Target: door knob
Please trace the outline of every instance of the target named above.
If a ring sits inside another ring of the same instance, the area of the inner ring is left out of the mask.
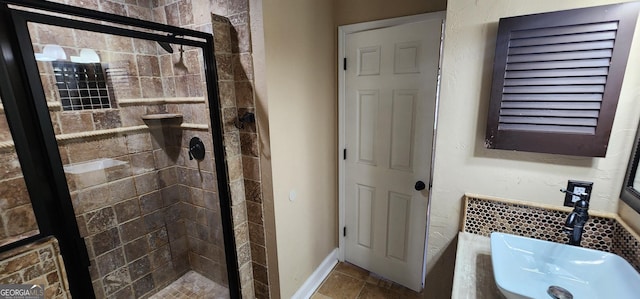
[[[415,190],[420,191],[425,189],[426,187],[425,183],[422,181],[417,181],[414,186]]]

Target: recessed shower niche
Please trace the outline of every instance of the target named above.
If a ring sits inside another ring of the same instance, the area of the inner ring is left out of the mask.
[[[235,296],[238,286],[236,265],[231,265],[231,272],[227,268],[227,251],[232,250],[235,259],[235,246],[224,242],[229,239],[223,220],[223,213],[229,213],[220,205],[220,186],[226,187],[226,174],[216,175],[226,166],[214,164],[214,157],[223,160],[220,140],[213,140],[213,135],[221,136],[215,75],[204,70],[216,70],[213,54],[203,51],[213,49],[211,35],[179,28],[134,22],[127,29],[20,10],[11,11],[18,36],[25,34],[19,41],[29,85],[34,95],[35,117],[40,120],[48,155],[52,161],[52,171],[65,178],[62,182],[51,182],[65,188],[56,200],[69,202],[78,234],[88,257],[88,274],[95,298],[148,298],[184,275],[198,275],[218,288],[211,288],[212,294],[221,297]],[[190,140],[197,135],[204,144],[204,160],[190,159]],[[134,31],[136,25],[147,26],[145,30]],[[60,240],[64,258],[64,236]],[[81,294],[75,293],[74,297],[91,298]],[[67,264],[67,271],[74,271],[74,267]],[[214,107],[216,113],[210,113],[210,104]],[[51,54],[52,44],[58,54]],[[76,283],[70,273],[70,284]]]

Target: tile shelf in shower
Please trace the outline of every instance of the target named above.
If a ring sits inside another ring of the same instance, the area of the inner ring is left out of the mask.
[[[122,99],[118,99],[117,102],[120,105],[137,105],[146,104],[144,105],[153,104],[176,104],[205,103],[205,97],[170,97],[168,98],[142,98]]]
[[[141,117],[145,123],[149,126],[179,126],[182,122],[183,118],[183,114],[169,113],[160,113],[158,114],[152,114],[142,115]]]
[[[89,188],[107,183],[115,178],[120,178],[122,173],[128,173],[134,170],[129,164],[128,162],[109,158],[101,158],[67,165],[63,165],[64,171],[68,180],[73,182],[73,184],[77,190]]]
[[[161,113],[157,114],[151,114],[143,115],[142,118],[144,120],[173,120],[182,119],[183,115],[182,114],[168,113]]]
[[[98,159],[89,161],[72,164],[64,165],[64,169],[65,173],[75,174],[79,174],[116,167],[128,164],[128,163],[123,161],[107,158]]]

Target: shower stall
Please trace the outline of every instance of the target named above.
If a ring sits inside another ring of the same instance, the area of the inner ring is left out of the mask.
[[[0,166],[0,254],[15,251],[43,238],[54,238],[59,245],[71,295],[76,298],[157,298],[174,282],[198,279],[201,287],[213,297],[239,297],[239,281],[229,199],[229,191],[223,143],[212,34],[43,1],[18,1],[0,0]],[[9,273],[0,273],[0,283],[13,282]]]

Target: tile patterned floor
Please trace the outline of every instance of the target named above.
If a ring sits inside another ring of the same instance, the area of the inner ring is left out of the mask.
[[[211,299],[216,298],[226,299],[230,298],[229,292],[227,288],[216,283],[193,271],[190,271],[160,291],[149,298],[150,299]]]
[[[422,298],[422,295],[404,287],[392,282],[351,264],[341,262],[337,264],[325,280],[310,299],[351,299],[360,298],[365,299],[376,298],[385,299],[398,298],[407,299]]]

